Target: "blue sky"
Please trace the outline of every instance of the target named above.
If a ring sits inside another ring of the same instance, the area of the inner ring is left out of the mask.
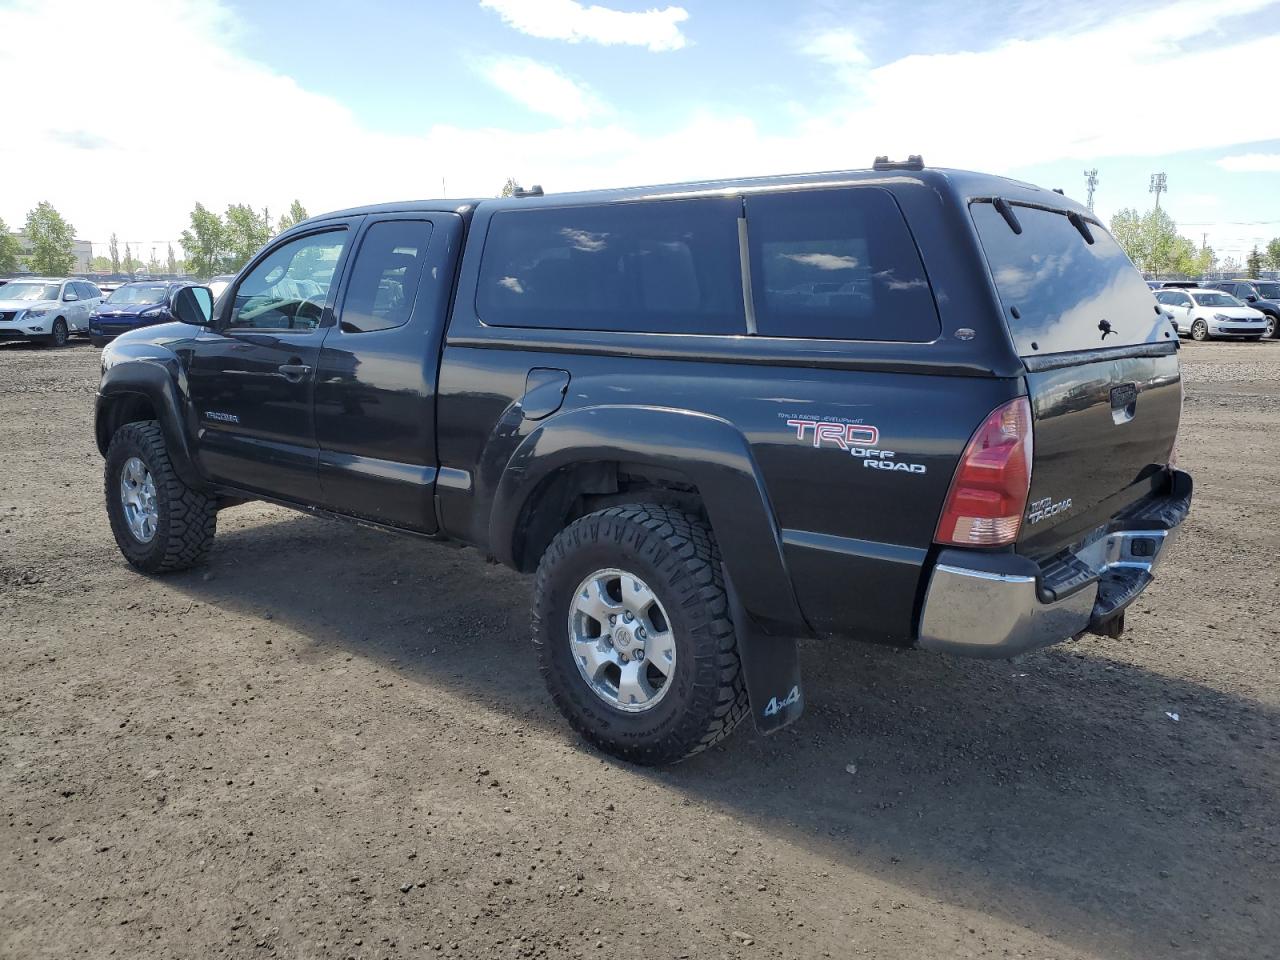
[[[48,199],[65,212],[81,236],[102,243],[112,231],[143,244],[177,237],[195,199],[217,208],[238,201],[282,211],[295,196],[313,212],[357,203],[426,195],[492,195],[508,175],[555,190],[696,178],[866,166],[876,153],[922,152],[930,165],[969,167],[1032,180],[1084,198],[1083,169],[1099,167],[1098,212],[1104,219],[1121,206],[1149,206],[1148,174],[1163,169],[1170,183],[1163,204],[1198,243],[1204,233],[1220,253],[1242,257],[1250,244],[1280,235],[1280,109],[1273,77],[1280,62],[1280,0],[1049,3],[1036,0],[902,3],[825,0],[655,3],[624,0],[436,0],[430,3],[257,0],[0,0],[0,69],[13,76],[37,69],[36,49],[21,38],[55,34],[70,22],[110,54],[49,82],[29,141],[0,143],[0,164],[6,171],[0,215],[13,226],[37,200]]]

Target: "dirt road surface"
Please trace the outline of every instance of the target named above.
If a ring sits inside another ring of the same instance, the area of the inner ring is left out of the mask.
[[[1280,956],[1280,567],[1280,344],[1208,344],[1183,350],[1187,387],[1180,459],[1198,481],[1194,512],[1158,580],[1131,612],[1123,639],[1088,638],[1012,662],[967,662],[929,654],[816,643],[804,646],[809,709],[800,724],[767,740],[745,725],[723,746],[674,768],[652,771],[619,764],[579,743],[554,712],[537,678],[527,638],[529,581],[457,547],[415,542],[255,504],[223,512],[209,568],[156,580],[130,570],[114,548],[102,506],[101,462],[90,435],[98,350],[0,347],[0,950],[3,958],[502,957],[1266,958]]]

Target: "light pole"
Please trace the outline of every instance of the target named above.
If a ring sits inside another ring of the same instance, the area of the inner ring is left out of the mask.
[[[1151,175],[1150,179],[1149,192],[1155,194],[1155,209],[1159,210],[1160,206],[1160,194],[1167,191],[1167,178],[1165,172],[1159,172]]]
[[[1094,195],[1098,181],[1098,170],[1097,167],[1084,171],[1087,185],[1087,207],[1091,213],[1094,209]]]

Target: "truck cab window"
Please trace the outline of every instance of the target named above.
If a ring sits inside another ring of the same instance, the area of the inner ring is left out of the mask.
[[[345,231],[330,231],[298,238],[275,249],[249,272],[236,289],[229,326],[234,329],[311,330],[320,324],[338,260],[346,241]]]
[[[418,220],[395,220],[375,223],[367,230],[355,259],[339,321],[343,332],[359,333],[400,327],[409,320],[422,276],[432,226],[430,222]]]

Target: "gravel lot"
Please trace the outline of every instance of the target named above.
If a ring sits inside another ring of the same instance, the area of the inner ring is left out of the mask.
[[[1123,639],[1085,638],[1008,664],[817,642],[804,648],[809,710],[798,726],[766,740],[746,726],[721,747],[670,770],[633,769],[590,751],[559,721],[537,678],[527,640],[529,581],[459,548],[414,542],[254,504],[224,512],[208,569],[155,580],[131,571],[114,548],[101,503],[101,462],[90,436],[98,350],[0,347],[0,957],[801,957],[1256,958],[1280,956],[1280,575],[1280,343],[1187,345],[1182,462],[1199,484],[1194,512],[1159,579],[1131,612]]]

